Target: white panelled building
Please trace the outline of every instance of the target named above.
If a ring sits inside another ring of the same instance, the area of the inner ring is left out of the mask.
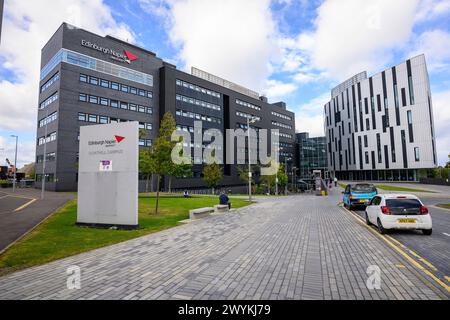
[[[338,179],[347,180],[406,181],[418,181],[418,170],[437,167],[437,161],[431,93],[428,74],[424,55],[420,55],[368,78],[366,71],[356,75],[333,89],[331,93],[331,100],[324,107],[329,169]]]

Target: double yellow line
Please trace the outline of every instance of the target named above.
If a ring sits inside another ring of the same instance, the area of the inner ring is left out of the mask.
[[[388,235],[383,235],[381,234],[370,226],[367,225],[364,219],[355,213],[351,211],[340,205],[347,212],[362,225],[385,241],[387,244],[409,261],[409,262],[431,278],[448,292],[450,292],[450,286],[443,281],[435,275],[429,270],[413,258],[407,253],[404,251],[406,250],[414,256],[421,262],[433,271],[437,271],[437,269],[428,261],[421,257],[416,253],[408,248],[397,240],[393,238]],[[448,282],[450,278],[446,276],[445,278]]]

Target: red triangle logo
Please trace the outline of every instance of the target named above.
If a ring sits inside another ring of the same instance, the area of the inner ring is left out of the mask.
[[[138,59],[138,56],[137,56],[133,54],[127,50],[124,50],[125,53],[127,57],[130,61],[133,61]]]
[[[122,142],[125,138],[126,137],[115,135],[115,138],[118,143]]]

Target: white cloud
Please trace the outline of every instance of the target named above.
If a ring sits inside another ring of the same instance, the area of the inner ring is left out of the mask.
[[[271,72],[270,62],[271,56],[277,55],[276,26],[271,13],[269,0],[231,0],[227,1],[217,0],[181,0],[179,1],[169,1],[171,25],[168,31],[171,41],[180,47],[179,57],[184,61],[187,68],[194,66],[252,89],[261,91],[265,87],[266,81],[269,77]]]
[[[423,22],[438,18],[445,14],[450,12],[450,1],[446,0],[421,0],[415,18],[417,22]]]
[[[445,164],[448,159],[448,154],[450,154],[450,131],[448,128],[450,121],[450,114],[449,110],[450,100],[450,90],[440,92],[436,93],[433,93],[433,108],[434,114],[435,128],[437,151],[440,164]]]
[[[344,80],[362,71],[376,71],[390,61],[392,52],[395,48],[401,48],[410,38],[418,0],[377,0],[371,1],[349,0],[325,0],[317,11],[318,16],[315,21],[315,30],[302,33],[297,37],[295,44],[298,51],[302,54],[306,52],[309,57],[309,62],[315,69],[328,71],[329,75],[340,80]]]
[[[413,52],[409,53],[408,56],[413,56],[424,53],[426,57],[427,61],[428,68],[430,72],[435,72],[444,71],[448,72],[450,69],[450,33],[442,30],[432,30],[430,31],[426,31],[421,34],[416,39],[413,44],[414,49]]]
[[[325,92],[298,107],[295,111],[296,117],[296,132],[309,132],[311,137],[324,136],[324,127],[323,108],[326,103],[330,100],[330,92]]]
[[[20,168],[27,164],[31,163],[35,161],[35,146],[34,142],[26,141],[22,141],[19,136],[18,150],[17,155],[17,164],[18,168]],[[8,159],[14,165],[15,149],[15,139],[11,137],[6,137],[0,136],[0,165],[6,165],[6,159]]]
[[[60,25],[64,21],[100,34],[112,34],[120,38],[134,41],[134,36],[127,26],[116,22],[113,18],[109,7],[104,4],[102,0],[62,0],[58,1],[48,0],[33,1],[18,0],[5,2],[2,36],[2,43],[0,47],[0,61],[2,61],[2,68],[12,73],[14,81],[8,79],[0,81],[0,129],[7,130],[34,130],[36,125],[36,117],[38,101],[38,92],[41,49]]]
[[[281,98],[286,96],[294,92],[298,88],[295,84],[291,83],[286,83],[276,80],[268,80],[267,83],[267,88],[266,88],[264,93],[266,94],[268,98],[273,99]]]
[[[308,132],[310,135],[310,137],[317,137],[325,135],[324,130],[324,120],[323,115],[312,115],[299,111],[301,112],[296,112],[296,132]]]

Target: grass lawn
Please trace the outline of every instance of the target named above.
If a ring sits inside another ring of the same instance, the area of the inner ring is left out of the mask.
[[[445,203],[447,204],[438,204],[435,206],[447,209],[450,209],[450,203]]]
[[[428,190],[422,189],[411,188],[395,186],[394,185],[376,184],[374,185],[379,189],[387,191],[391,191],[408,192],[415,192],[432,193],[436,193],[436,192]],[[338,183],[340,187],[344,188],[345,189],[347,185],[346,184]]]
[[[97,229],[75,226],[77,207],[76,200],[71,201],[23,239],[18,242],[0,256],[0,275],[20,269],[42,264],[83,252],[121,242],[173,227],[179,225],[179,221],[189,218],[189,210],[202,207],[209,207],[218,204],[218,198],[195,196],[189,199],[177,198],[172,195],[162,195],[160,202],[160,209],[158,215],[154,215],[155,199],[154,194],[139,195],[139,229],[130,231],[120,230]],[[244,199],[232,199],[233,209],[249,205]]]

